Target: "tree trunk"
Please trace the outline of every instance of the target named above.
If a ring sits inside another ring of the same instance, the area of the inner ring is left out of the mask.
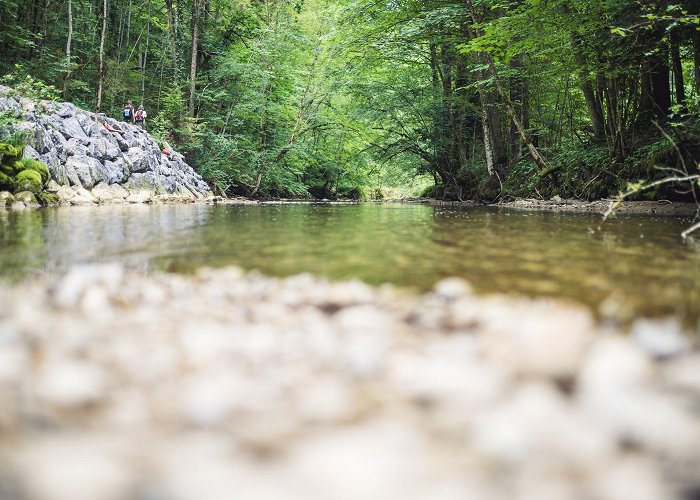
[[[600,104],[600,100],[596,97],[593,85],[587,74],[585,57],[581,50],[579,41],[576,35],[572,33],[571,42],[573,51],[576,62],[579,67],[579,78],[582,91],[591,121],[594,137],[601,140],[605,138],[605,125],[602,108]]]
[[[523,56],[517,56],[511,62],[511,67],[515,74],[511,79],[510,92],[510,96],[514,106],[514,110],[523,124],[526,131],[529,127],[529,115],[528,111],[529,105],[528,87],[526,79],[520,72],[523,66]],[[522,142],[515,124],[511,120],[511,125],[510,134],[511,140],[509,160],[510,165],[515,164],[520,158],[522,151]]]
[[[686,112],[686,99],[682,63],[680,53],[680,36],[677,30],[673,30],[670,35],[671,47],[671,57],[675,88],[675,102],[680,106],[682,114]]]
[[[666,59],[666,55],[662,54],[656,62],[651,73],[652,99],[654,104],[653,113],[656,117],[663,121],[667,119],[670,109],[671,104],[670,91],[669,67]]]
[[[73,25],[72,4],[72,0],[67,0],[68,18],[68,29],[66,45],[66,70],[63,81],[62,90],[63,98],[67,100],[68,98],[67,86],[70,78],[71,70],[71,51],[72,47]]]
[[[172,56],[173,79],[176,86],[179,84],[179,74],[177,56],[177,37],[175,13],[172,0],[165,0],[166,10],[167,8],[168,24]]]
[[[106,70],[105,65],[104,54],[107,26],[107,15],[108,9],[107,0],[103,0],[102,24],[101,31],[99,51],[99,62],[98,85],[97,100],[96,107],[97,111],[102,111],[103,95],[104,83]]]
[[[191,56],[190,79],[189,106],[189,113],[192,118],[196,116],[195,102],[196,82],[197,72],[198,54],[200,19],[200,15],[202,0],[193,0],[192,39],[192,51]]]
[[[148,0],[147,9],[147,15],[146,38],[145,47],[142,64],[141,71],[141,105],[143,105],[145,97],[145,74],[148,57],[149,43],[150,34],[151,14],[151,0]]]
[[[694,29],[692,38],[693,42],[693,50],[694,72],[694,83],[696,95],[700,95],[700,31]]]
[[[512,119],[523,142],[527,147],[531,157],[541,171],[549,168],[546,162],[537,149],[528,134],[520,118],[516,113],[508,93],[505,88],[500,78],[493,60],[489,53],[484,52],[483,56],[488,66],[489,70],[501,99]],[[476,26],[478,23],[472,0],[466,0],[467,7],[472,21]]]

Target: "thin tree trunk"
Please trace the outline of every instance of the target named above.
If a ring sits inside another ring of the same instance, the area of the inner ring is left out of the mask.
[[[151,8],[151,2],[152,1],[148,0],[147,9],[147,17],[146,36],[145,49],[142,63],[141,74],[141,104],[143,105],[145,97],[145,74],[148,56],[150,30],[151,18],[150,20]]]
[[[103,96],[103,92],[106,69],[105,66],[104,53],[107,25],[107,13],[108,11],[107,0],[103,0],[102,24],[99,51],[99,62],[98,85],[97,100],[96,107],[97,111],[102,111]]]
[[[694,29],[692,38],[693,44],[693,50],[694,72],[694,81],[695,91],[696,95],[700,95],[700,31]]]
[[[673,30],[670,36],[671,46],[671,57],[675,88],[675,97],[676,102],[681,108],[681,112],[686,112],[686,99],[682,63],[680,53],[680,46],[679,34],[677,30]]]
[[[195,117],[196,113],[195,106],[196,79],[197,75],[198,50],[199,38],[199,29],[201,4],[202,0],[193,0],[193,15],[192,38],[192,51],[191,56],[190,79],[189,106],[189,113],[191,117]]]
[[[165,0],[165,3],[167,11],[170,41],[172,52],[172,57],[173,79],[176,86],[179,84],[179,73],[177,57],[177,41],[176,22],[173,3],[173,0]]]
[[[581,50],[578,38],[575,34],[571,34],[571,43],[576,62],[579,67],[579,79],[584,98],[590,117],[594,135],[598,139],[605,139],[605,123],[600,102],[596,97],[593,85],[590,79],[587,75],[585,58]]]
[[[651,75],[652,95],[654,105],[653,114],[664,122],[667,118],[670,110],[671,101],[670,94],[670,73],[666,53],[662,53],[655,62]]]
[[[67,0],[68,16],[68,29],[66,45],[66,70],[63,81],[62,92],[63,98],[67,100],[67,88],[70,77],[71,71],[71,53],[72,45],[73,27],[72,4],[72,0]]]
[[[527,147],[531,157],[541,171],[550,168],[535,146],[524,127],[522,121],[515,111],[509,96],[500,78],[493,60],[489,53],[484,52],[483,55],[502,101],[511,117],[520,135],[523,142]],[[475,10],[473,5],[472,0],[466,0],[467,7],[469,11],[471,19],[474,24],[478,24]]]

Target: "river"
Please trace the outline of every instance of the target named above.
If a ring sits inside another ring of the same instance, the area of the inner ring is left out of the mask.
[[[445,276],[459,276],[468,280],[479,293],[513,293],[574,299],[606,314],[611,311],[621,317],[674,315],[692,325],[700,318],[700,241],[682,241],[679,234],[690,224],[688,219],[641,216],[618,217],[603,223],[599,216],[511,211],[480,207],[453,208],[392,204],[329,205],[313,204],[198,206],[192,205],[65,207],[18,212],[0,210],[0,277],[14,283],[32,274],[59,272],[75,264],[117,261],[141,271],[162,270],[189,273],[203,266],[237,265],[279,277],[306,272],[335,279],[358,278],[372,284],[390,283],[423,291]]]

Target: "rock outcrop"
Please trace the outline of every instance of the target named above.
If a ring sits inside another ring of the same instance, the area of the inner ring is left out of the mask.
[[[185,162],[184,157],[165,143],[162,147],[142,128],[115,120],[102,114],[85,111],[70,103],[37,102],[14,95],[8,87],[0,87],[0,113],[9,114],[20,121],[14,127],[27,133],[26,157],[40,161],[48,166],[51,176],[48,191],[56,194],[61,201],[75,204],[113,202],[190,201],[212,197],[211,189],[198,174]]]

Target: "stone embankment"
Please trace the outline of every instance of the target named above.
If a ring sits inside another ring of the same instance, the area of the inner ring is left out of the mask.
[[[653,500],[697,498],[700,491],[700,352],[673,322],[637,322],[628,336],[598,325],[585,308],[553,301],[473,296],[464,281],[446,280],[424,297],[352,282],[333,284],[304,275],[280,280],[231,269],[204,271],[194,277],[159,274],[148,277],[112,266],[75,269],[59,279],[45,278],[0,292],[0,497],[5,500],[206,500],[511,499]]]
[[[190,201],[213,197],[211,190],[201,177],[168,144],[159,145],[156,140],[140,127],[120,122],[100,114],[85,111],[70,103],[38,102],[15,95],[8,87],[0,87],[0,112],[19,121],[14,128],[26,132],[28,145],[24,156],[40,161],[48,166],[52,177],[47,190],[57,195],[61,202],[75,204],[122,202]]]

